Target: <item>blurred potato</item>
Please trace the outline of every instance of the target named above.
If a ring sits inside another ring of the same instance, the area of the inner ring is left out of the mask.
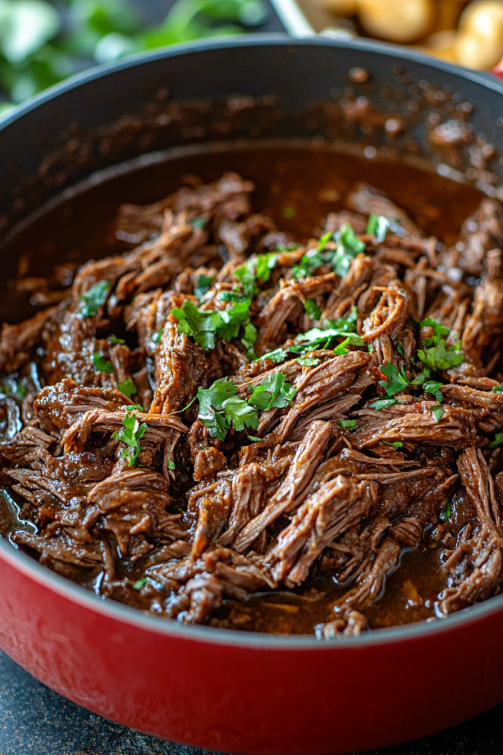
[[[401,43],[412,42],[426,35],[432,28],[435,18],[435,0],[359,0],[359,19],[366,32],[374,36],[390,41]]]
[[[457,35],[455,29],[450,29],[438,32],[437,32],[426,39],[422,51],[453,63],[456,61],[455,52],[455,43]]]
[[[478,0],[469,5],[462,14],[459,23],[459,32],[456,37],[454,48],[456,62],[467,67],[477,69],[490,69],[495,66],[503,55],[503,3],[498,0]]]

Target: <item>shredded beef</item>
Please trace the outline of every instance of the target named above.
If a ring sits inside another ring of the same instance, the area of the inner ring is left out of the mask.
[[[439,618],[499,593],[503,582],[503,453],[502,341],[503,337],[503,209],[496,199],[485,199],[463,226],[457,243],[447,249],[425,233],[405,211],[376,189],[361,183],[347,193],[344,210],[327,216],[322,237],[298,244],[293,233],[277,229],[272,219],[251,211],[252,182],[228,172],[208,186],[191,176],[189,185],[150,206],[123,205],[114,226],[124,253],[83,264],[58,304],[17,325],[4,324],[0,336],[0,364],[9,382],[0,401],[0,476],[21,510],[24,525],[11,534],[12,542],[50,568],[108,597],[180,622],[243,629],[253,624],[256,607],[301,616],[307,603],[325,606],[310,629],[322,641],[353,637],[371,629],[389,579],[419,617]],[[397,581],[408,553],[425,562],[443,587],[426,598],[415,580]],[[388,218],[385,238],[376,238],[367,226],[370,214]],[[350,224],[356,236],[347,249],[341,239]],[[26,391],[18,396],[12,386],[21,374]]]

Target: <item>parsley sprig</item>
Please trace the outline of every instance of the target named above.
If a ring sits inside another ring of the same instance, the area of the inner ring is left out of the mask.
[[[119,440],[124,443],[126,447],[121,452],[121,456],[127,460],[129,467],[135,466],[141,450],[140,441],[147,427],[146,423],[139,424],[137,417],[136,411],[132,413],[126,412],[122,422],[123,426],[121,429],[113,433],[111,437]]]
[[[98,282],[80,296],[81,302],[77,311],[82,318],[86,318],[96,315],[100,306],[104,304],[107,298],[110,287],[110,282],[103,280]]]

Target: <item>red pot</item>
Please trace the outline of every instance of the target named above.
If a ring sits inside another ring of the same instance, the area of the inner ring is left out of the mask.
[[[142,731],[182,743],[234,753],[330,754],[374,748],[426,735],[465,720],[503,701],[503,595],[438,622],[379,630],[357,638],[320,642],[310,637],[283,637],[179,625],[100,598],[58,576],[0,539],[0,646],[20,665],[54,690],[100,715]],[[314,99],[329,99],[335,87],[347,85],[347,71],[359,64],[389,88],[395,84],[397,62],[411,77],[440,81],[476,105],[474,124],[496,143],[503,141],[495,122],[502,105],[503,85],[473,72],[372,43],[254,39],[158,53],[71,82],[38,99],[7,120],[0,130],[0,232],[36,206],[94,171],[148,150],[184,143],[184,133],[150,127],[151,140],[146,144],[140,121],[132,119],[134,138],[127,137],[127,129],[116,131],[108,152],[100,148],[103,130],[126,114],[138,112],[162,83],[179,99],[244,93],[253,96],[272,92],[282,94],[286,113],[298,112]],[[76,121],[83,151],[73,146],[73,163],[63,149],[66,128]],[[272,123],[280,135],[305,128],[289,118]],[[368,89],[367,97],[379,99],[378,89]],[[3,259],[4,274],[14,261]]]

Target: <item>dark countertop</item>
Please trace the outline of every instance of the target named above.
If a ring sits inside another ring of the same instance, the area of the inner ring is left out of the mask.
[[[68,701],[36,680],[0,652],[0,755],[203,755],[207,752],[168,742],[130,730],[123,726],[112,723]],[[366,755],[503,755],[503,704],[466,723],[444,732],[405,745],[390,747]]]

